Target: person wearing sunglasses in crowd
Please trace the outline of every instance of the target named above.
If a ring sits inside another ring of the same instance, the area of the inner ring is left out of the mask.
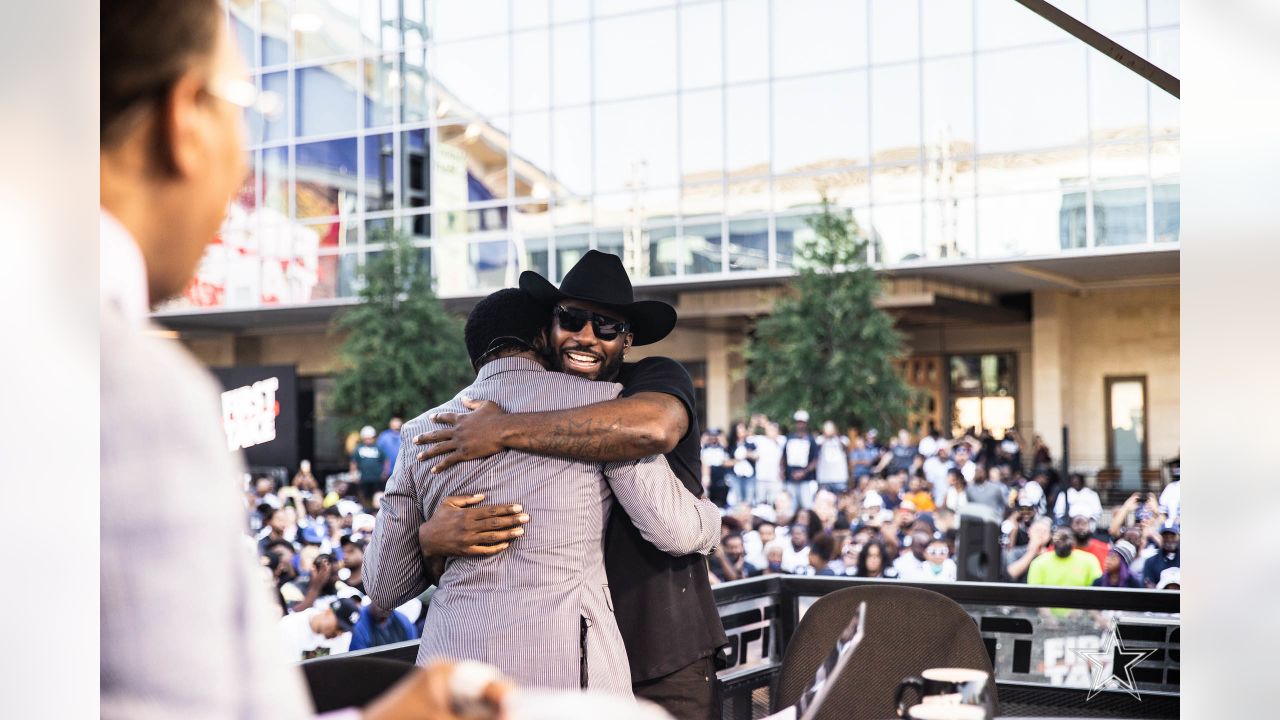
[[[676,310],[664,302],[635,300],[629,278],[619,257],[591,249],[569,270],[558,288],[538,274],[527,270],[520,277],[520,288],[551,308],[548,351],[552,369],[590,380],[622,384],[620,398],[555,412],[509,413],[493,402],[469,402],[469,413],[443,413],[435,419],[449,427],[414,437],[414,444],[427,446],[417,459],[434,461],[441,472],[454,464],[512,450],[556,457],[606,462],[634,460],[661,453],[691,495],[702,497],[699,433],[692,380],[681,364],[666,357],[648,357],[635,363],[623,360],[632,347],[656,343],[670,333],[676,323]],[[635,695],[657,703],[677,718],[710,716],[714,703],[714,653],[728,642],[711,592],[706,559],[698,554],[671,557],[643,538],[624,509],[615,505],[606,530],[605,561],[616,618],[626,647]],[[429,557],[471,554],[465,548],[475,544],[471,517],[485,508],[442,508],[421,528],[422,551]]]

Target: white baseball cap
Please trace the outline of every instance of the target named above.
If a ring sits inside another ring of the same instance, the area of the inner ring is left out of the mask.
[[[797,410],[793,416],[793,420],[799,422],[809,422],[810,416],[808,412],[804,410]]]
[[[376,431],[372,426],[366,425],[360,431],[360,437],[365,438],[376,437]]]
[[[1176,584],[1180,586],[1180,567],[1169,567],[1161,571],[1158,584],[1156,589],[1164,589],[1171,584]]]

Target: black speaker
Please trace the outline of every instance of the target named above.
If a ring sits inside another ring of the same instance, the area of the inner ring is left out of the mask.
[[[956,552],[957,579],[961,581],[980,581],[995,582],[1000,581],[1003,561],[1000,545],[1000,518],[988,507],[971,503],[960,510],[957,514],[959,521]]]

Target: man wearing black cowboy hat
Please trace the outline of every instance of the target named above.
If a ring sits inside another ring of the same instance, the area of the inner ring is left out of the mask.
[[[523,272],[519,286],[540,301],[553,307],[549,330],[552,368],[593,380],[619,382],[624,388],[619,399],[564,411],[508,414],[494,403],[469,403],[470,414],[439,414],[435,420],[453,427],[417,436],[414,443],[431,445],[418,459],[439,458],[436,469],[510,449],[547,455],[599,461],[632,460],[662,452],[690,494],[703,495],[693,383],[682,365],[668,358],[652,357],[630,364],[622,361],[630,347],[658,342],[674,328],[677,313],[664,302],[634,300],[631,283],[619,257],[591,250],[565,276],[559,289],[534,272]],[[707,718],[714,710],[714,653],[728,642],[710,589],[706,559],[698,555],[671,557],[644,540],[624,510],[615,505],[606,533],[605,559],[617,621],[627,648],[635,694],[658,703],[677,718]],[[421,537],[430,538],[433,519],[424,525]],[[424,549],[429,555],[438,554],[428,541]]]

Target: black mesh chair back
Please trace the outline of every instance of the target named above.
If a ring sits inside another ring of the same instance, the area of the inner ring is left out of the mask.
[[[416,667],[412,664],[393,660],[358,657],[340,657],[324,658],[305,662],[301,664],[317,713],[323,713],[350,707],[363,707],[383,693]]]
[[[888,586],[843,588],[819,599],[808,609],[788,644],[773,699],[773,711],[794,704],[811,681],[820,663],[826,658],[860,602],[867,601],[863,641],[824,701],[818,720],[834,719],[849,720],[895,718],[894,696],[901,679],[934,667],[960,667],[993,671],[978,626],[959,604],[936,592],[903,586]]]

